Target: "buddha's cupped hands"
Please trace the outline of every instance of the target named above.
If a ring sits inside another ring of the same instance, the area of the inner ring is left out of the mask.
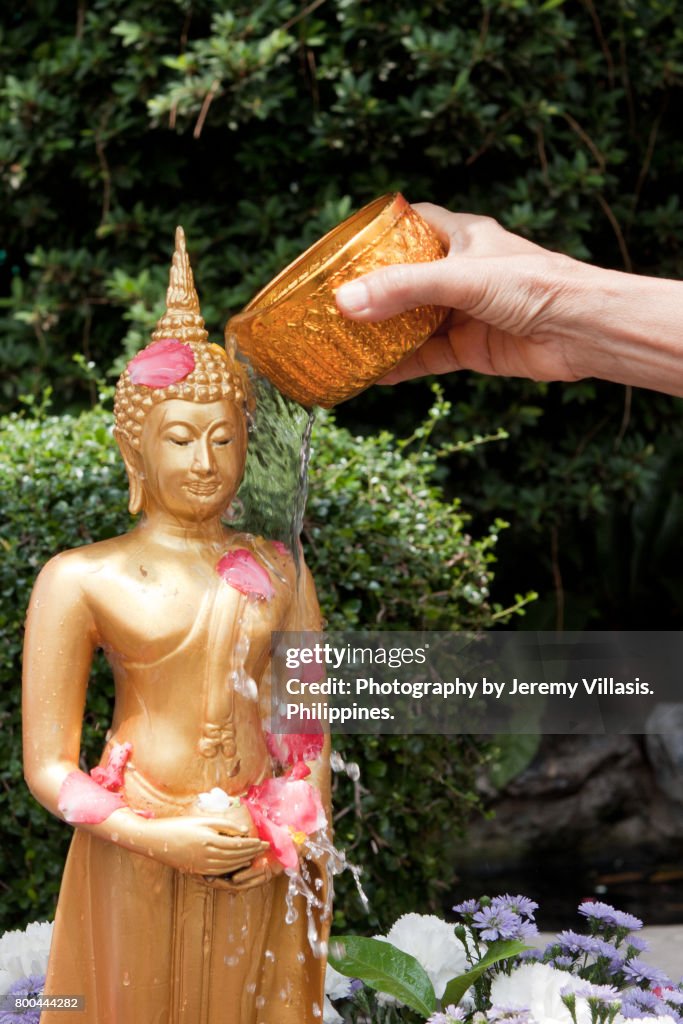
[[[391,266],[374,271],[338,289],[336,297],[339,309],[354,320],[377,321],[426,303],[448,307],[449,315],[438,331],[380,382],[392,383],[419,376],[469,369],[487,374],[529,377],[536,380],[573,381],[584,375],[577,365],[577,350],[571,333],[573,297],[572,274],[582,264],[540,247],[509,232],[491,218],[450,212],[429,203],[414,206],[447,246],[447,254],[443,259],[431,262]]]
[[[147,855],[178,870],[204,875],[217,875],[230,874],[251,865],[255,858],[269,849],[269,844],[249,835],[246,827],[234,828],[219,815],[211,816],[193,816],[150,819],[144,823],[144,839]]]

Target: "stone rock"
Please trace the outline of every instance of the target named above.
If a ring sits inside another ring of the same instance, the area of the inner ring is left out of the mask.
[[[658,785],[663,792],[679,805],[683,806],[683,703],[660,703],[655,708],[646,721],[646,749]]]

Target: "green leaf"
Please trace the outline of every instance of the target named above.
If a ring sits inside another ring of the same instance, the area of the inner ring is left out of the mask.
[[[519,953],[530,947],[517,940],[496,941],[489,945],[485,955],[471,970],[449,982],[442,999],[442,1005],[458,1004],[469,987],[492,965]]]
[[[423,968],[414,957],[398,949],[388,942],[356,936],[335,937],[331,943],[328,958],[333,967],[345,976],[359,978],[367,985],[376,990],[393,996],[417,1012],[427,1017],[435,1010],[436,1000],[431,981]]]

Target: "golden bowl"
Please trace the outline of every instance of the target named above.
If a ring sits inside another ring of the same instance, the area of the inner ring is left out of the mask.
[[[332,407],[369,387],[427,339],[442,322],[447,312],[441,307],[421,306],[376,323],[352,321],[342,315],[335,304],[335,292],[340,285],[370,271],[389,264],[432,261],[444,256],[444,246],[427,223],[415,212],[400,193],[381,196],[344,221],[294,261],[252,299],[242,312],[231,318],[226,328],[226,340],[231,336],[257,371],[269,379],[281,392],[305,406]]]

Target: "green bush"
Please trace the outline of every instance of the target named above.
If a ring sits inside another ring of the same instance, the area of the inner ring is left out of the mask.
[[[73,8],[53,0],[5,7],[0,26],[0,178],[2,203],[0,397],[4,409],[53,382],[58,411],[81,407],[95,396],[92,383],[70,358],[74,351],[102,366],[121,365],[122,317],[127,321],[124,351],[140,348],[161,308],[174,225],[185,223],[207,321],[214,330],[294,255],[349,212],[377,194],[399,187],[412,200],[429,198],[455,209],[486,213],[539,242],[603,265],[680,278],[683,274],[683,220],[679,184],[683,148],[678,115],[682,78],[683,8],[674,0],[582,0],[440,0],[434,3],[333,0],[304,6],[288,0],[228,4],[217,0],[93,0]],[[513,381],[474,381],[461,376],[447,383],[458,437],[505,427],[508,444],[480,450],[476,459],[454,459],[447,493],[467,494],[468,505],[488,520],[502,514],[513,526],[501,540],[499,570],[506,589],[542,589],[533,624],[679,628],[682,593],[671,569],[681,557],[681,509],[657,484],[658,473],[678,463],[683,441],[680,403],[593,382],[560,388]],[[419,385],[404,385],[399,402],[367,394],[340,411],[341,422],[364,432],[383,422],[408,433],[430,398]]]
[[[430,418],[410,445],[386,433],[381,438],[357,439],[326,417],[315,434],[309,511],[305,523],[308,561],[316,578],[324,614],[334,629],[380,626],[398,628],[485,626],[507,618],[510,612],[493,605],[488,597],[496,537],[493,532],[477,540],[466,533],[467,518],[456,504],[446,502],[434,480],[438,459],[428,435],[449,409],[438,399]],[[111,415],[98,408],[77,416],[53,416],[38,410],[30,417],[13,414],[3,420],[0,447],[0,488],[5,498],[5,514],[0,530],[3,557],[0,570],[1,714],[5,746],[0,807],[5,833],[0,860],[0,931],[52,912],[70,829],[50,817],[28,794],[21,773],[20,664],[23,619],[32,584],[42,564],[58,550],[94,542],[127,530],[129,523],[125,474],[110,429]],[[409,877],[421,886],[425,903],[432,902],[454,871],[439,858],[445,831],[460,824],[473,802],[473,767],[488,755],[482,743],[458,739],[353,738],[339,745],[344,755],[362,762],[361,788],[350,796],[350,781],[338,781],[338,839],[367,870],[367,885],[376,913],[396,914],[414,899],[405,885]],[[111,679],[102,658],[95,664],[87,703],[82,765],[90,768],[99,756],[111,713]],[[340,890],[340,915],[352,920],[359,913],[344,881]],[[372,566],[383,562],[382,586],[377,586]]]

